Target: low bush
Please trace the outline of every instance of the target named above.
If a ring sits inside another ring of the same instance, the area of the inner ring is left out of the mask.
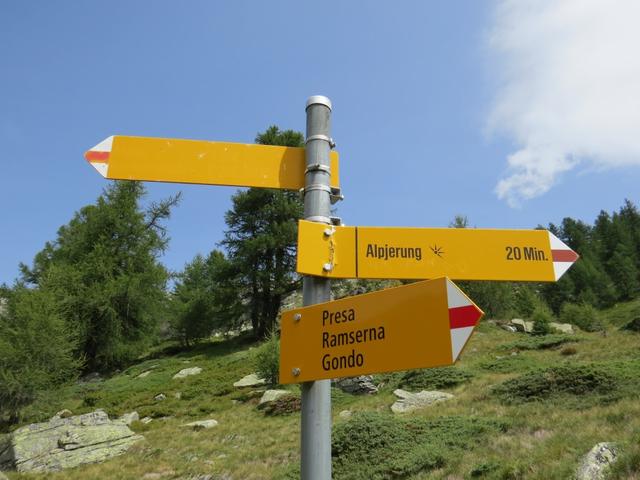
[[[566,335],[561,335],[532,336],[525,337],[517,341],[500,345],[499,349],[504,350],[539,350],[552,349],[564,344],[572,342],[579,342],[577,338]]]
[[[609,397],[617,391],[620,382],[617,377],[604,368],[593,365],[565,365],[530,372],[513,379],[504,382],[492,388],[492,392],[506,403],[520,403],[545,400],[564,395]]]
[[[280,354],[279,347],[279,337],[276,332],[272,332],[264,343],[258,347],[255,363],[258,376],[265,379],[269,384],[274,385],[278,383],[279,371],[279,358]]]
[[[428,420],[414,417],[405,419],[395,417],[390,414],[377,412],[355,414],[349,421],[339,423],[334,427],[332,449],[334,477],[344,479],[399,478],[443,467],[461,451],[477,443],[480,438],[495,432],[506,430],[506,425],[495,421],[480,418],[450,417]]]
[[[548,335],[551,331],[550,322],[554,321],[553,320],[553,314],[547,309],[549,308],[540,307],[536,308],[530,318],[533,323],[533,327],[531,333],[535,336]]]
[[[560,321],[564,323],[570,323],[587,332],[604,331],[604,326],[599,317],[597,310],[590,305],[585,304],[581,305],[569,303],[563,305],[560,315]]]
[[[495,357],[492,359],[483,361],[479,364],[480,368],[491,372],[500,373],[508,373],[520,371],[532,368],[533,362],[532,360],[521,355],[508,355],[500,357]]]
[[[630,331],[635,332],[640,332],[640,317],[636,317],[622,327],[622,330]]]
[[[264,415],[274,416],[288,414],[300,411],[301,407],[301,402],[300,398],[294,395],[287,395],[276,400],[272,402],[267,403],[263,409]]]
[[[424,369],[411,370],[403,373],[399,379],[398,387],[411,390],[427,390],[451,388],[470,380],[474,376],[469,371],[454,365],[453,367],[443,367]]]

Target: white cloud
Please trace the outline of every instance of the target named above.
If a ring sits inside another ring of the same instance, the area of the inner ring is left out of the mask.
[[[556,183],[560,175],[579,165],[601,168],[640,164],[640,0],[502,0],[497,5],[489,38],[489,46],[496,59],[494,74],[498,75],[499,86],[488,122],[489,132],[506,134],[517,145],[518,151],[509,155],[507,175],[496,185],[497,196],[515,207],[522,201],[544,194]]]

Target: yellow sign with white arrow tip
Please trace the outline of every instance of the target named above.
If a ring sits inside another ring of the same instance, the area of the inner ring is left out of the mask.
[[[372,373],[450,365],[456,361],[483,313],[453,282],[446,278],[440,278],[287,311],[282,314],[279,382],[283,384]]]
[[[455,280],[481,280],[553,282],[558,280],[578,258],[578,254],[547,230],[519,230],[442,228],[361,227],[341,226],[331,227],[322,224],[301,220],[299,224],[297,268],[298,273],[332,278],[425,279],[446,276]]]
[[[110,136],[85,153],[86,160],[106,179],[131,180],[254,187],[297,190],[305,187],[305,148],[223,142],[126,136]],[[339,174],[338,153],[332,151],[330,155],[331,188],[339,189]]]

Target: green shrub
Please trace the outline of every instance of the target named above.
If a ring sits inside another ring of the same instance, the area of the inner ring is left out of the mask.
[[[601,320],[596,309],[590,305],[584,304],[580,305],[569,303],[565,303],[562,308],[560,315],[560,321],[564,323],[569,323],[575,325],[584,331],[589,332],[601,331],[604,330],[604,326]]]
[[[497,422],[481,418],[445,417],[433,420],[426,420],[418,417],[406,418],[397,418],[390,414],[377,412],[355,414],[349,421],[335,424],[333,434],[332,449],[334,476],[342,479],[401,478],[421,472],[443,467],[462,450],[474,445],[483,436],[506,429],[505,425]]]
[[[618,378],[603,368],[592,365],[565,365],[530,372],[502,383],[492,388],[492,392],[506,403],[519,403],[544,400],[563,395],[587,396],[585,395],[606,396],[614,394],[619,385]]]
[[[291,395],[287,395],[265,405],[263,409],[265,415],[274,416],[288,414],[300,411],[301,407],[301,402],[300,398],[293,394]]]
[[[482,361],[479,365],[482,369],[497,373],[509,373],[517,371],[525,370],[531,367],[532,363],[532,360],[521,355],[507,355],[502,357],[498,357],[488,360]]]
[[[640,332],[640,317],[636,317],[622,327],[622,330],[630,331],[635,332]]]
[[[555,348],[566,343],[577,342],[580,340],[570,336],[557,334],[559,335],[550,335],[534,337],[525,337],[515,342],[499,345],[500,350],[542,350]]]
[[[264,378],[270,384],[274,385],[278,383],[279,373],[280,339],[276,332],[272,332],[264,343],[258,347],[255,363],[257,371],[259,377]]]
[[[456,366],[450,367],[442,367],[412,370],[403,373],[399,380],[398,387],[411,390],[427,390],[451,388],[470,380],[474,376],[469,371]]]
[[[533,322],[532,335],[539,336],[543,335],[547,335],[551,332],[550,323],[553,319],[551,312],[546,308],[537,308],[533,313],[531,317],[531,321]]]

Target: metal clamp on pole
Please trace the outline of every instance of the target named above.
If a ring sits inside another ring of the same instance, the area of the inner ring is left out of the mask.
[[[330,201],[332,205],[340,201],[344,200],[344,196],[341,192],[341,189],[338,187],[331,187],[330,200]]]
[[[312,184],[304,187],[304,193],[306,194],[307,192],[316,191],[322,191],[326,192],[330,194],[332,193],[332,190],[330,186],[322,184]]]
[[[305,143],[306,144],[311,141],[316,140],[323,140],[329,143],[330,148],[335,148],[336,144],[334,140],[331,138],[325,135],[319,134],[315,134],[317,135],[312,135],[306,138]]]
[[[305,170],[305,174],[310,173],[308,172],[320,171],[324,172],[330,175],[331,173],[330,167],[319,163],[315,163],[308,166]]]
[[[333,219],[334,217],[318,215],[314,215],[316,216],[310,216],[305,218],[305,220],[310,221],[321,223],[324,223],[328,225],[332,225],[333,223]]]

